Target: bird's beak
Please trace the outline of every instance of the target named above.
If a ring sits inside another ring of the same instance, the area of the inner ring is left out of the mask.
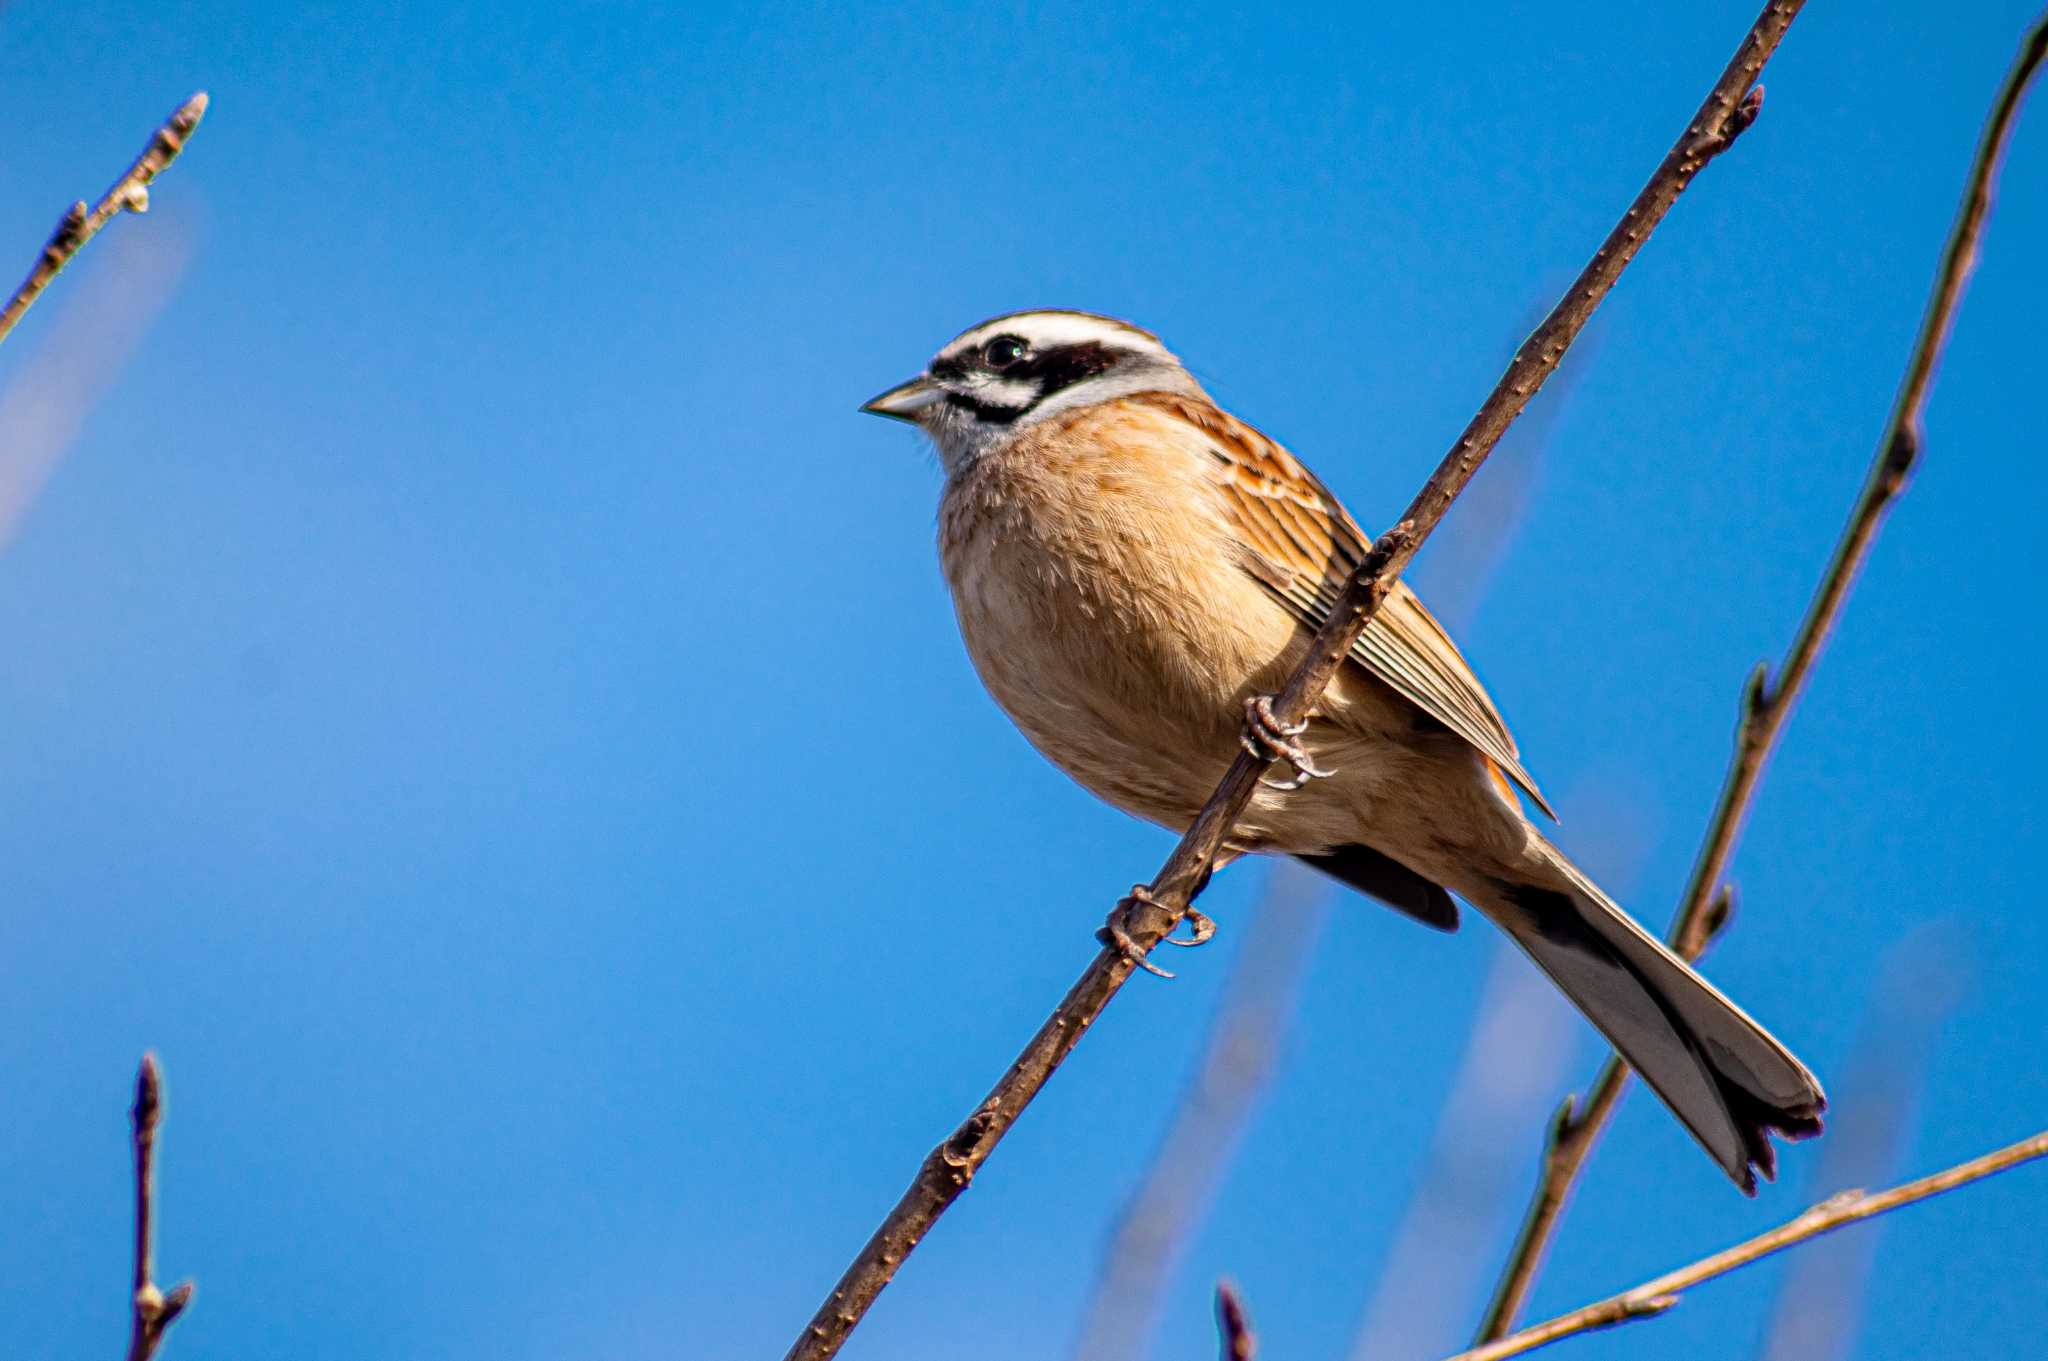
[[[862,412],[917,423],[923,411],[943,400],[945,394],[943,389],[931,381],[927,375],[920,376],[890,389],[869,400],[859,408]]]

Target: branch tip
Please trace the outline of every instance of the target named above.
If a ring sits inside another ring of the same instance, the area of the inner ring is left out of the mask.
[[[154,1053],[145,1052],[138,1066],[134,1103],[131,1110],[135,1197],[134,1252],[131,1303],[132,1325],[128,1361],[151,1361],[171,1323],[184,1311],[195,1293],[191,1282],[184,1282],[165,1294],[153,1281],[153,1229],[155,1205],[154,1167],[156,1134],[164,1107],[160,1069]]]
[[[4,340],[53,279],[69,264],[81,248],[113,217],[123,212],[145,213],[149,206],[148,184],[177,157],[209,105],[204,91],[192,96],[153,131],[143,151],[94,207],[89,208],[83,201],[75,202],[67,211],[24,280],[0,309],[0,340]]]
[[[1246,1309],[1234,1284],[1227,1279],[1221,1279],[1215,1289],[1215,1306],[1217,1315],[1222,1361],[1254,1361],[1257,1353],[1257,1341]]]
[[[146,1052],[142,1057],[138,1069],[135,1100],[131,1112],[133,1123],[138,1134],[153,1131],[160,1120],[162,1102],[160,1069],[154,1054]]]

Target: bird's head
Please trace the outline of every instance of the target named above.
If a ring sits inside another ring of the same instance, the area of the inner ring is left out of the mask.
[[[922,374],[871,399],[860,410],[917,424],[931,436],[948,471],[953,473],[1031,425],[1070,410],[1138,392],[1169,391],[1200,395],[1200,387],[1152,333],[1109,317],[1078,311],[1046,310],[1008,314],[977,324],[944,346]]]

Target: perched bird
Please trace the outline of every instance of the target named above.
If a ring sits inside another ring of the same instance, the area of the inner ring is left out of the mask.
[[[1296,776],[1260,787],[1223,855],[1286,853],[1440,930],[1457,928],[1456,893],[1504,929],[1610,1041],[1745,1193],[1776,1170],[1770,1131],[1795,1138],[1818,1134],[1825,1097],[1813,1075],[1773,1037],[1621,910],[1530,823],[1514,789],[1550,813],[1498,711],[1447,634],[1405,585],[1397,584],[1302,729],[1280,729],[1265,698],[1282,686],[1371,541],[1333,494],[1284,448],[1220,408],[1154,334],[1103,315],[1037,310],[993,318],[947,343],[921,375],[870,400],[861,410],[917,424],[933,441],[946,473],[938,524],[939,552],[969,656],[993,697],[1041,754],[1111,805],[1179,832],[1190,824],[1244,740],[1290,760]]]

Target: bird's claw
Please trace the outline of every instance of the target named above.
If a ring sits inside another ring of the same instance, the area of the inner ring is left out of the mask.
[[[1137,966],[1158,977],[1170,979],[1175,975],[1150,962],[1146,952],[1129,933],[1128,923],[1133,909],[1140,905],[1157,906],[1156,900],[1144,885],[1134,885],[1129,895],[1119,901],[1096,934],[1099,942],[1112,947]]]
[[[1192,933],[1191,937],[1183,938],[1170,935],[1163,938],[1161,943],[1182,947],[1192,947],[1204,944],[1216,935],[1217,925],[1212,918],[1190,906],[1186,911],[1184,918]]]
[[[1257,695],[1245,700],[1246,727],[1240,739],[1245,751],[1264,761],[1285,760],[1294,768],[1295,776],[1284,780],[1261,779],[1261,784],[1276,791],[1289,792],[1299,789],[1313,779],[1326,778],[1336,772],[1317,767],[1299,738],[1308,728],[1306,719],[1291,725],[1282,724],[1273,713],[1271,696]]]
[[[1111,946],[1137,966],[1161,978],[1171,979],[1175,975],[1153,963],[1129,932],[1129,918],[1137,906],[1160,907],[1158,901],[1145,885],[1133,885],[1131,892],[1118,903],[1097,933],[1097,938],[1102,944]],[[1185,947],[1204,944],[1215,935],[1217,928],[1213,919],[1190,906],[1184,915],[1193,933],[1190,938],[1162,937],[1161,943]]]

